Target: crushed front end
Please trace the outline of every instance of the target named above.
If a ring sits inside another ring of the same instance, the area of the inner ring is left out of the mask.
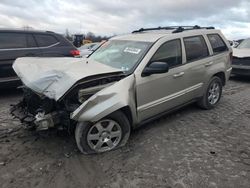
[[[17,104],[12,106],[10,112],[14,117],[19,119],[24,126],[28,128],[33,128],[37,130],[45,130],[50,128],[67,129],[73,125],[74,121],[70,119],[70,114],[74,109],[73,104],[69,105],[65,104],[65,101],[57,102],[44,96],[40,96],[31,90],[27,88],[23,88],[24,95],[22,100]],[[80,104],[75,103],[75,109]]]
[[[28,128],[32,128],[38,130],[46,130],[50,128],[56,128],[62,130],[73,130],[77,122],[70,118],[71,113],[75,111],[79,107],[94,94],[103,89],[112,85],[116,82],[125,77],[123,74],[118,74],[112,75],[99,76],[91,79],[78,82],[62,96],[59,100],[51,99],[42,94],[39,94],[30,89],[26,87],[23,87],[23,99],[17,104],[12,106],[11,113],[14,117],[19,119],[23,125]]]
[[[67,58],[18,58],[13,65],[13,68],[23,83],[23,91],[24,95],[22,100],[11,108],[11,113],[14,117],[19,119],[26,127],[33,128],[37,130],[44,130],[52,128],[71,130],[77,122],[70,118],[71,113],[73,112],[94,94],[103,89],[126,77],[126,75],[119,69],[111,67],[95,61],[84,58],[83,59]]]

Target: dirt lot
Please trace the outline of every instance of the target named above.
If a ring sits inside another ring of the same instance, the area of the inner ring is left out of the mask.
[[[210,111],[199,110],[194,104],[142,127],[132,133],[129,143],[124,148],[111,152],[99,155],[81,155],[75,146],[74,137],[51,131],[42,135],[22,129],[18,121],[11,118],[8,111],[10,103],[16,103],[22,94],[15,91],[0,92],[0,181],[1,187],[61,187],[153,187],[182,188],[187,187],[198,188],[209,187],[213,188],[220,187],[227,188],[250,187],[250,79],[232,79],[224,90],[224,95],[219,106],[215,109]]]

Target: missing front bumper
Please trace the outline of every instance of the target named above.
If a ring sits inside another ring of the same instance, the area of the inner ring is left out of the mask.
[[[42,111],[37,113],[38,114],[34,115],[28,112],[23,102],[19,102],[18,104],[12,106],[10,110],[11,115],[15,118],[19,119],[22,124],[25,128],[32,129],[36,129],[37,131],[44,130],[55,127],[55,125],[59,123],[59,116],[60,116],[57,112],[53,112],[48,114],[46,114],[43,112]]]
[[[10,109],[10,113],[14,118],[19,119],[22,124],[23,125],[27,128],[33,128],[35,127],[34,120],[35,122],[35,117],[26,110],[25,109],[23,102],[19,102],[18,104],[14,105],[13,104],[11,108]]]

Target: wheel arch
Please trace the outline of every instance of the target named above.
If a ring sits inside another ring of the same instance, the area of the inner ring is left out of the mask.
[[[214,73],[213,78],[215,76],[219,77],[222,81],[222,85],[225,86],[226,82],[226,77],[224,72],[219,72],[215,74]]]
[[[128,119],[131,126],[132,127],[134,123],[134,121],[133,117],[132,112],[129,106],[125,106],[120,109],[119,110],[123,112],[126,116]]]
[[[71,115],[71,119],[78,121],[84,121],[95,122],[112,113],[116,111],[121,110],[127,117],[132,126],[136,122],[137,118],[136,109],[135,94],[134,79],[133,75],[126,78],[107,88],[102,90],[91,97],[75,110]]]

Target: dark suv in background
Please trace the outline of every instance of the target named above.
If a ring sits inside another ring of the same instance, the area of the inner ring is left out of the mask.
[[[20,83],[19,79],[16,75],[12,68],[12,65],[15,60],[20,57],[69,57],[80,56],[79,51],[65,38],[61,35],[53,32],[47,31],[22,30],[13,30],[1,29],[0,32],[0,88],[12,87],[16,86]]]

